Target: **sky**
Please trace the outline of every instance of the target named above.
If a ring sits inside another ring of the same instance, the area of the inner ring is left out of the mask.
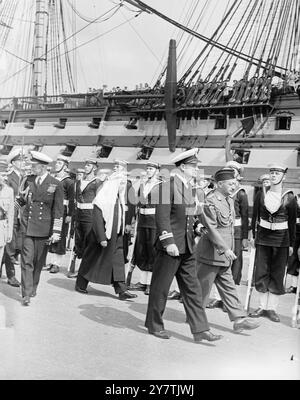
[[[136,14],[124,8],[108,21],[101,24],[94,24],[78,36],[78,44],[99,34],[105,35],[78,50],[77,66],[78,88],[89,86],[98,87],[105,84],[110,88],[117,86],[133,89],[136,84],[146,84],[153,85],[167,60],[169,41],[172,38],[176,39],[179,32],[177,28],[156,16],[144,13],[134,18]],[[145,0],[149,5],[179,22],[194,2],[190,0]],[[94,1],[88,0],[77,0],[76,7],[86,15],[99,15],[111,8],[114,4],[109,0]],[[124,22],[126,23],[110,33],[104,34],[110,29]],[[211,31],[207,20],[201,31]],[[206,3],[200,0],[199,5]],[[204,44],[198,42],[199,46]],[[127,6],[133,10],[132,6]]]
[[[167,22],[152,14],[142,13],[138,15],[137,9],[129,5],[125,5],[105,22],[91,24],[77,16],[72,23],[72,14],[70,4],[75,5],[76,9],[81,16],[89,21],[101,16],[119,4],[119,0],[63,0],[65,11],[65,17],[67,36],[76,31],[80,31],[77,35],[67,41],[77,92],[85,92],[90,88],[102,88],[104,84],[109,89],[118,86],[122,88],[135,89],[136,85],[145,84],[154,85],[167,60],[169,42],[171,38],[178,39],[181,31]],[[33,36],[33,22],[34,18],[35,0],[6,0],[18,4],[17,10],[21,12],[14,20],[12,29],[8,40],[5,44],[5,48],[20,58],[13,57],[5,51],[0,52],[0,91],[8,96],[15,94],[20,95],[21,88],[25,94],[25,83],[28,87],[30,65],[25,61],[31,59],[32,47],[29,43],[29,36]],[[204,5],[209,5],[198,29],[203,34],[210,35],[213,27],[220,19],[229,0],[143,0],[149,5],[172,18],[184,23],[187,14],[195,6],[196,10],[192,18],[196,18]],[[192,49],[183,57],[184,63],[181,68],[183,72],[204,44],[199,39],[194,39]],[[13,74],[23,68],[27,73],[23,73]],[[75,47],[79,47],[76,52],[71,50]],[[28,30],[31,25],[31,34]]]

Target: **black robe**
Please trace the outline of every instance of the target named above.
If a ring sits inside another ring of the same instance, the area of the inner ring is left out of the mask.
[[[123,234],[117,232],[118,216],[118,203],[116,202],[114,209],[113,223],[111,237],[108,241],[105,234],[105,222],[103,218],[102,211],[96,206],[94,206],[93,213],[93,218],[92,228],[87,237],[87,244],[85,249],[83,255],[79,271],[80,275],[90,282],[109,285],[113,282],[125,282],[125,269],[124,238]],[[107,240],[108,244],[107,247],[101,247],[100,242]]]

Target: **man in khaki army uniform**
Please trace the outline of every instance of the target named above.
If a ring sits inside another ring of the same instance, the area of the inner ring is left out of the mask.
[[[225,168],[216,172],[215,177],[216,185],[216,190],[208,195],[205,202],[203,212],[199,217],[200,222],[206,227],[208,233],[201,237],[198,243],[196,251],[197,273],[202,289],[203,302],[205,307],[208,300],[211,289],[213,283],[215,283],[224,304],[228,312],[230,320],[234,322],[233,328],[235,332],[257,328],[260,325],[252,322],[254,321],[246,318],[246,314],[239,299],[233,278],[231,268],[232,263],[236,258],[234,251],[234,223],[235,215],[233,199],[231,197],[236,188],[235,173],[231,168]]]
[[[39,281],[42,268],[45,264],[48,246],[49,242],[53,243],[59,241],[61,231],[64,208],[63,201],[64,197],[62,184],[47,172],[47,166],[53,160],[41,152],[31,151],[32,172],[35,178],[27,182],[27,186],[22,195],[17,201],[20,207],[24,206],[21,223],[22,229],[21,274],[22,296],[24,306],[28,306],[30,302],[30,297],[35,297]]]

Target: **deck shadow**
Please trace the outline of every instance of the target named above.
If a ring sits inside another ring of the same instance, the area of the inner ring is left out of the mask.
[[[97,323],[115,328],[123,329],[126,328],[134,331],[140,333],[148,335],[150,338],[153,335],[149,335],[147,330],[144,326],[144,319],[142,320],[125,311],[121,311],[113,307],[103,306],[97,306],[93,304],[85,304],[78,307],[81,315]],[[187,342],[193,343],[193,338],[182,335],[170,330],[168,330],[172,338]],[[203,342],[201,344],[209,347],[214,346],[213,344]],[[153,339],[157,340],[161,340],[153,336]]]

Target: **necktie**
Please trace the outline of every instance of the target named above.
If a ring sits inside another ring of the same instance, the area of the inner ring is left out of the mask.
[[[38,177],[37,180],[37,185],[38,187],[41,183],[41,177]]]

